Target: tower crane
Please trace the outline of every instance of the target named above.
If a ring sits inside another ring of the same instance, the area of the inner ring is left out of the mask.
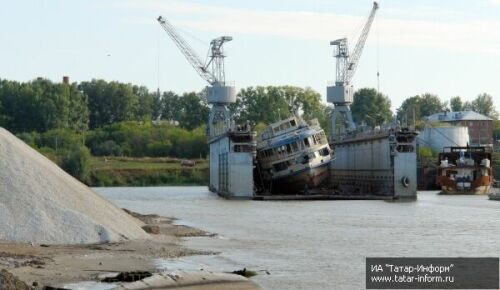
[[[330,45],[334,46],[334,56],[336,59],[336,78],[335,85],[327,87],[327,101],[335,105],[331,118],[331,141],[337,140],[337,118],[342,117],[343,121],[340,125],[340,131],[352,131],[356,129],[350,109],[350,105],[353,101],[353,87],[351,82],[357,67],[374,18],[379,6],[378,2],[373,2],[373,6],[359,38],[352,53],[349,53],[348,42],[347,38],[342,38],[330,42]]]
[[[227,106],[236,101],[235,87],[226,85],[225,76],[224,58],[226,57],[223,50],[223,44],[232,40],[232,36],[221,36],[211,41],[207,59],[203,61],[190,45],[178,34],[175,28],[166,18],[159,16],[157,20],[183,54],[190,64],[203,79],[208,82],[209,86],[207,87],[206,94],[207,102],[212,105],[209,116],[208,139],[213,138],[228,131],[231,127],[231,117]]]

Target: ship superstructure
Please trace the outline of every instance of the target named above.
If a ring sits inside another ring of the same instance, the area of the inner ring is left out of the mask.
[[[328,175],[328,167],[332,158],[332,152],[328,143],[326,135],[316,119],[306,122],[300,117],[294,116],[269,125],[259,136],[257,146],[258,173],[266,188],[270,193],[289,194],[304,192],[316,187],[322,183]]]
[[[441,187],[443,194],[489,194],[493,183],[492,153],[485,146],[477,146],[473,147],[445,147],[439,155],[439,163],[436,180],[437,185]]]

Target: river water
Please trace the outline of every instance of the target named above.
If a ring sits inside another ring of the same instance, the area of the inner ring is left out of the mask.
[[[221,271],[235,270],[239,267],[258,271],[259,275],[251,279],[265,289],[365,289],[365,257],[397,257],[408,256],[415,257],[500,256],[500,201],[488,201],[487,196],[442,196],[432,192],[421,192],[415,202],[360,201],[238,201],[222,199],[209,192],[206,187],[151,187],[147,188],[95,188],[101,193],[118,205],[141,213],[152,213],[179,218],[178,223],[193,226],[219,235],[215,237],[186,238],[185,245],[190,248],[222,252],[218,255],[205,257],[196,256],[183,258],[179,263],[184,266],[197,265]]]

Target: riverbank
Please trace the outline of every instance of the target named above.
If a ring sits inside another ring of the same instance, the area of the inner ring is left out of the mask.
[[[130,283],[130,277],[136,275],[137,279],[146,277],[156,283],[167,283],[172,288],[189,286],[193,289],[261,289],[243,276],[225,273],[218,273],[207,271],[178,271],[173,274],[163,270],[160,274],[154,262],[155,259],[169,259],[192,255],[211,255],[216,253],[208,251],[198,251],[187,249],[180,245],[182,237],[205,236],[213,236],[213,234],[190,227],[173,224],[174,219],[154,215],[141,215],[127,211],[133,216],[141,220],[146,224],[143,228],[151,234],[151,239],[143,240],[131,240],[123,242],[87,245],[41,245],[25,244],[0,241],[0,281],[17,283],[16,289],[44,289],[48,286],[59,288],[78,282],[87,282],[90,286],[108,277],[114,284],[106,285],[107,289],[121,286],[122,282],[116,276],[128,277]]]
[[[208,161],[204,159],[199,159],[189,160],[173,158],[149,158],[113,157],[92,157],[90,164],[91,171],[89,181],[89,186],[150,186],[173,185],[208,185]]]

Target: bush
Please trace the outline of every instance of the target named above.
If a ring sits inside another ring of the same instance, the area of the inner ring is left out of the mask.
[[[63,159],[61,165],[64,170],[71,175],[76,178],[83,182],[87,182],[90,172],[90,159],[91,157],[90,152],[87,147],[81,145],[77,145]]]
[[[149,144],[148,143],[147,150],[148,156],[153,157],[163,157],[168,156],[172,147],[172,143],[167,140],[162,142],[158,141],[153,142]]]
[[[438,152],[437,152],[433,150],[429,147],[420,147],[418,151],[419,162],[422,164],[429,165],[434,164],[437,160]]]
[[[83,137],[82,135],[69,129],[54,129],[41,134],[37,135],[35,139],[36,146],[40,148],[43,147],[47,147],[57,150],[55,151],[64,150],[71,150],[82,143]]]
[[[93,148],[92,152],[94,156],[121,156],[123,155],[123,151],[121,147],[115,142],[112,140],[108,140],[104,142],[97,145]]]

